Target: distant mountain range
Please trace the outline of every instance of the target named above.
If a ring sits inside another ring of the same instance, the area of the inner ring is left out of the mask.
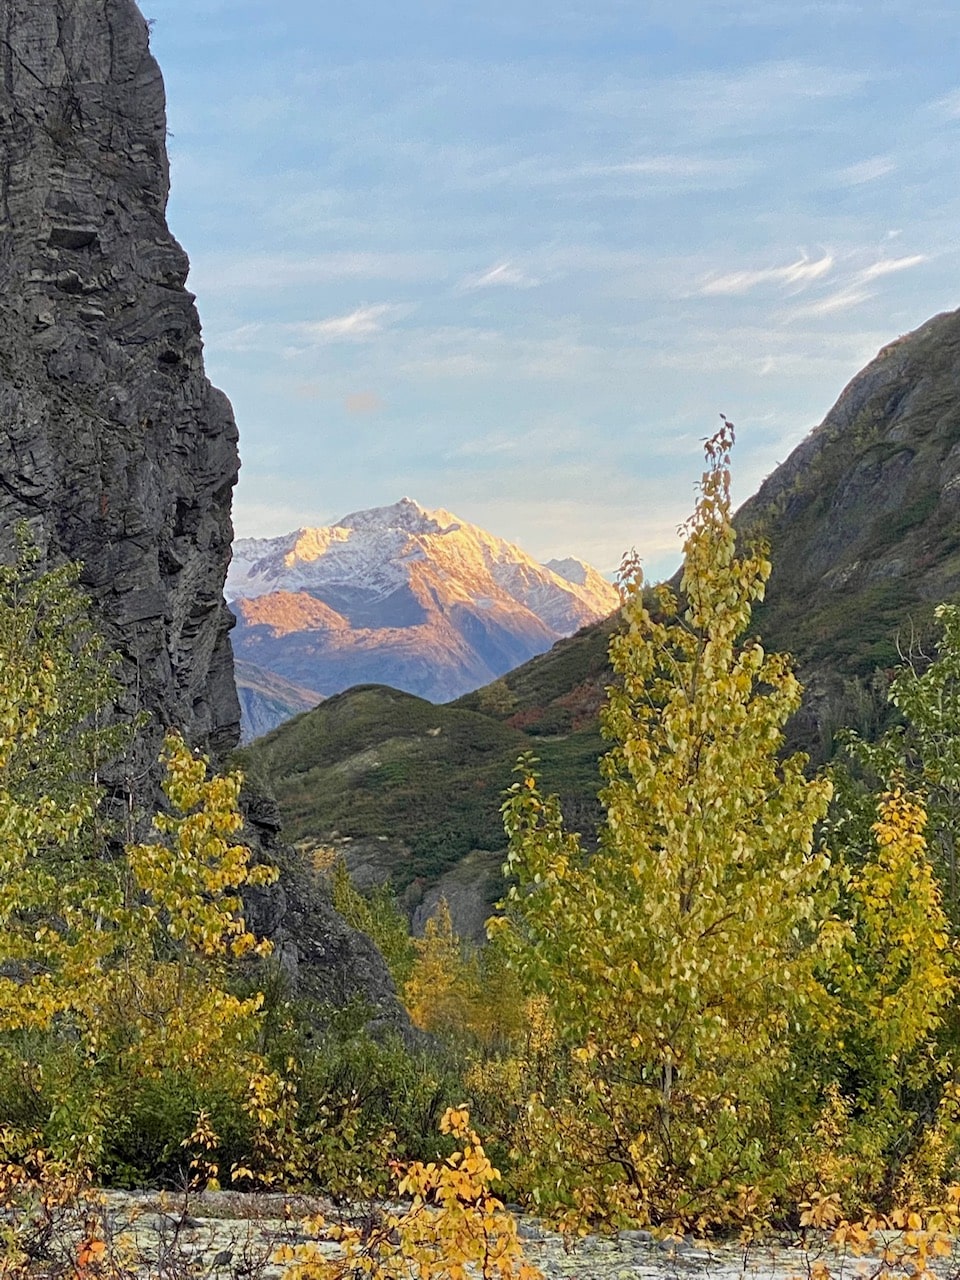
[[[745,540],[759,533],[770,545],[773,570],[764,603],[754,613],[753,628],[768,648],[793,652],[805,687],[803,707],[788,727],[788,741],[821,761],[831,755],[836,727],[849,724],[871,737],[887,718],[886,683],[903,650],[932,651],[931,620],[935,603],[960,594],[960,311],[936,317],[915,332],[890,344],[852,381],[824,421],[768,479],[735,518]],[[382,687],[349,690],[262,739],[250,751],[247,766],[277,794],[287,835],[306,848],[333,843],[363,883],[392,878],[418,924],[443,892],[461,932],[480,937],[484,917],[502,890],[503,835],[499,807],[518,753],[535,749],[546,790],[560,792],[567,824],[590,840],[599,818],[597,759],[602,750],[597,713],[612,677],[606,655],[615,617],[586,628],[497,681],[440,708]]]
[[[435,702],[444,702],[486,684],[552,646],[558,640],[611,613],[619,604],[617,589],[592,567],[572,557],[539,564],[518,547],[444,510],[427,510],[407,497],[392,505],[353,513],[329,527],[301,529],[276,539],[237,539],[226,585],[226,596],[237,619],[233,639],[246,740],[326,697],[359,683],[384,683]]]

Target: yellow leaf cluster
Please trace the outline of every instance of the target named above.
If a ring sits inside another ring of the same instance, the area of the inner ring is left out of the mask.
[[[544,1280],[541,1272],[524,1258],[515,1222],[490,1189],[501,1175],[490,1163],[465,1107],[449,1108],[441,1120],[440,1130],[455,1137],[461,1146],[444,1161],[397,1166],[395,1175],[397,1193],[411,1198],[403,1213],[387,1212],[376,1225],[362,1229],[327,1223],[321,1216],[306,1224],[313,1235],[339,1243],[341,1257],[330,1258],[315,1244],[281,1247],[274,1259],[287,1264],[282,1280],[340,1280],[361,1275],[376,1280]]]

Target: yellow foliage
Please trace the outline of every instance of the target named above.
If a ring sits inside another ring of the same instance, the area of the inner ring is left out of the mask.
[[[410,976],[403,989],[403,998],[414,1026],[433,1033],[463,1034],[469,1023],[468,1006],[477,993],[477,977],[475,967],[465,960],[460,940],[454,931],[449,907],[445,898],[441,897],[434,912],[426,922],[423,937],[413,940],[416,956]]]
[[[919,799],[896,785],[881,797],[873,830],[878,850],[853,879],[850,890],[853,938],[839,980],[845,1022],[858,1039],[871,1042],[871,1060],[896,1062],[901,1076],[907,1066],[907,1057],[926,1048],[925,1057],[933,1050],[932,1034],[942,1022],[943,1010],[957,994],[956,961],[940,891],[928,859],[923,832],[927,816]]]
[[[130,845],[126,851],[131,873],[143,900],[137,906],[138,919],[150,927],[160,927],[191,952],[208,960],[242,956],[250,952],[265,956],[271,949],[268,941],[257,941],[245,927],[239,890],[245,885],[265,885],[277,880],[277,868],[251,865],[249,848],[229,841],[244,824],[238,806],[242,779],[240,773],[208,776],[208,760],[192,753],[178,734],[170,733],[165,740],[163,758],[166,769],[165,790],[174,812],[155,816],[154,826],[163,839],[148,844]]]
[[[514,981],[504,951],[494,944],[481,949],[463,942],[454,931],[448,903],[442,896],[425,924],[424,937],[411,939],[415,955],[410,975],[403,987],[403,998],[414,1025],[433,1034],[458,1042],[458,1047],[471,1057],[500,1053],[525,1036],[527,1028],[523,993]]]
[[[783,1137],[774,1132],[774,1102],[791,1070],[791,1030],[812,987],[813,952],[806,943],[819,929],[818,889],[829,861],[814,845],[814,830],[830,799],[830,782],[805,777],[803,756],[781,757],[783,725],[799,705],[800,687],[787,656],[765,652],[757,640],[741,642],[771,570],[762,547],[737,558],[729,489],[730,424],[710,442],[696,510],[687,525],[681,601],[665,586],[650,601],[635,557],[624,562],[622,625],[609,646],[615,676],[601,720],[611,747],[602,764],[605,819],[596,853],[563,829],[558,799],[540,794],[530,758],[522,760],[503,812],[510,843],[506,872],[517,880],[507,895],[505,916],[487,926],[508,950],[523,986],[546,996],[562,1050],[552,1082],[530,1099],[519,1157],[529,1162],[532,1186],[559,1216],[704,1225],[736,1216],[737,1187],[769,1183]]]
[[[801,1206],[800,1226],[828,1232],[828,1242],[836,1254],[836,1261],[818,1260],[808,1271],[817,1280],[839,1280],[847,1271],[847,1260],[870,1257],[870,1280],[892,1280],[895,1276],[909,1280],[936,1280],[936,1260],[951,1256],[960,1228],[960,1186],[952,1185],[938,1202],[923,1208],[897,1207],[884,1214],[874,1214],[851,1220],[842,1216],[839,1194],[817,1195]]]
[[[353,927],[365,933],[374,941],[384,958],[396,985],[401,991],[409,978],[415,962],[414,944],[410,937],[408,920],[398,904],[389,883],[379,885],[368,894],[361,893],[354,885],[344,859],[332,849],[318,848],[313,851],[313,867],[327,881],[333,906]]]
[[[441,1132],[457,1138],[460,1147],[443,1162],[415,1163],[395,1169],[396,1192],[411,1199],[403,1213],[387,1212],[374,1227],[362,1229],[329,1224],[320,1216],[305,1224],[314,1236],[338,1243],[343,1256],[333,1259],[324,1255],[316,1244],[280,1247],[274,1261],[287,1264],[282,1280],[344,1280],[357,1275],[382,1280],[544,1280],[541,1272],[524,1259],[515,1222],[490,1189],[500,1176],[487,1157],[479,1137],[471,1127],[467,1108],[449,1108],[440,1122]]]
[[[27,1280],[37,1274],[36,1265],[38,1248],[52,1241],[66,1249],[71,1238],[76,1240],[81,1223],[84,1233],[77,1243],[75,1255],[79,1274],[84,1275],[86,1266],[97,1261],[103,1254],[103,1199],[91,1186],[89,1171],[72,1162],[66,1163],[53,1158],[35,1133],[17,1133],[3,1127],[0,1131],[0,1279],[5,1280]]]
[[[926,816],[921,799],[896,782],[878,799],[873,849],[854,851],[861,864],[854,871],[838,866],[837,918],[830,944],[819,959],[819,990],[808,1006],[805,1034],[815,1055],[810,1068],[824,1099],[820,1120],[798,1158],[800,1179],[839,1194],[846,1213],[855,1213],[863,1204],[923,1203],[939,1195],[960,1135],[960,1112],[955,1091],[947,1082],[951,1064],[939,1039],[958,994],[957,957],[938,884],[929,860],[924,835]]]

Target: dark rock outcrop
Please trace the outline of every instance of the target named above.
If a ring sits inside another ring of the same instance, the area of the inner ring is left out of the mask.
[[[918,601],[937,601],[960,591],[960,311],[938,315],[915,331],[889,344],[852,380],[820,426],[807,437],[736,514],[740,529],[760,528],[771,538],[774,568],[768,595],[779,611],[789,605],[784,596],[814,591],[818,607],[828,598],[851,600],[898,581],[902,594]]]
[[[158,750],[165,726],[175,726],[219,761],[238,742],[240,717],[223,589],[232,540],[230,504],[238,469],[237,432],[230,404],[204,375],[199,317],[186,286],[188,258],[165,224],[168,176],[164,84],[148,46],[148,26],[132,0],[0,0],[0,555],[11,556],[17,523],[26,521],[49,560],[78,559],[103,632],[121,657],[122,716],[146,712],[150,718],[122,772],[135,781],[138,805],[148,814],[158,799]],[[378,952],[335,913],[292,851],[283,847],[262,801],[248,795],[249,835],[261,854],[282,864],[282,882],[250,903],[254,923],[273,936],[284,966],[301,989],[334,1005],[362,992],[382,1019],[405,1025],[392,983]]]
[[[886,677],[911,647],[931,644],[934,605],[960,593],[960,311],[937,315],[915,331],[890,343],[852,380],[826,417],[737,513],[737,526],[743,533],[759,532],[769,540],[773,570],[764,605],[754,613],[754,625],[769,646],[794,653],[805,688],[804,707],[790,727],[790,740],[820,759],[831,752],[834,729],[847,723],[870,735],[886,718]]]
[[[168,178],[164,86],[149,49],[147,25],[132,0],[0,0],[0,538],[7,553],[16,522],[26,518],[44,550],[83,562],[83,585],[94,598],[102,628],[121,656],[126,712],[144,709],[152,718],[135,769],[155,759],[162,727],[175,724],[193,741],[220,755],[237,742],[239,715],[222,590],[231,544],[230,500],[238,469],[237,433],[229,401],[204,376],[199,319],[186,281],[189,261],[165,223]]]
[[[277,886],[249,891],[245,897],[247,922],[256,933],[272,938],[275,959],[293,991],[315,1005],[322,1019],[325,1007],[342,1007],[354,1000],[361,1000],[368,1006],[372,1030],[397,1029],[415,1043],[416,1035],[412,1032],[381,954],[370,939],[350,927],[331,904],[309,862],[281,839],[281,822],[276,801],[251,781],[245,788],[246,815],[261,855],[281,872]]]

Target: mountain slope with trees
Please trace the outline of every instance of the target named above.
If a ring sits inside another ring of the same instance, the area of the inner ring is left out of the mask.
[[[737,513],[734,523],[743,536],[760,535],[770,544],[773,570],[764,602],[755,608],[752,626],[766,646],[794,653],[805,689],[804,702],[788,726],[788,741],[820,759],[830,756],[835,728],[847,722],[869,735],[888,717],[885,674],[897,661],[898,648],[929,637],[934,604],[957,593],[960,581],[960,311],[936,317],[912,334],[891,343],[851,382],[825,420]],[[492,683],[428,714],[438,724],[463,711],[498,723],[520,737],[504,741],[499,763],[500,788],[508,783],[518,741],[541,757],[544,789],[563,793],[567,824],[591,840],[598,819],[596,762],[602,749],[597,716],[611,674],[606,652],[617,622],[614,616],[582,630]],[[504,847],[497,827],[498,789],[490,784],[491,760],[480,775],[466,762],[451,766],[442,786],[457,785],[465,815],[458,840],[444,841],[433,818],[438,797],[433,774],[421,774],[414,805],[406,812],[403,839],[395,840],[384,819],[394,810],[381,807],[393,784],[375,768],[351,775],[352,817],[333,807],[328,771],[341,769],[335,757],[309,765],[313,787],[306,798],[293,744],[308,734],[302,717],[256,744],[248,759],[268,779],[298,839],[314,845],[347,838],[359,844],[381,835],[376,866],[402,888],[425,871],[411,850],[414,846],[438,848],[430,876],[440,877],[462,857],[464,841],[492,853]],[[320,706],[306,717],[312,740],[325,740],[330,707]],[[377,743],[398,739],[387,704],[379,716]],[[350,689],[340,696],[338,717],[362,694]],[[448,739],[440,734],[435,747],[441,754]],[[368,813],[382,814],[373,831]]]

